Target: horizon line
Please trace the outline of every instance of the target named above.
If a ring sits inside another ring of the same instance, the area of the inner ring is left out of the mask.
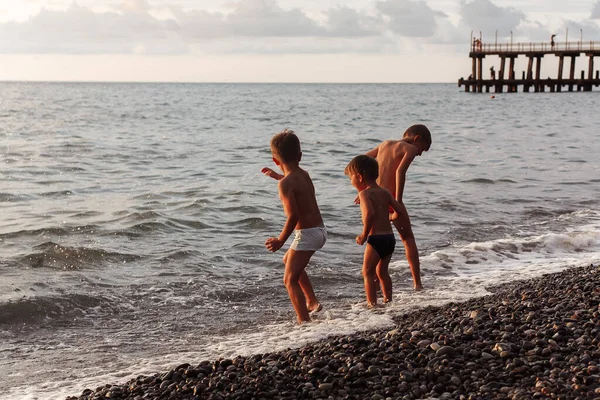
[[[113,80],[115,81],[107,80],[28,80],[29,79],[24,80],[0,79],[0,83],[94,83],[117,84],[204,84],[456,84],[456,82],[394,82],[360,81],[362,82],[342,81],[338,82],[334,81],[326,81],[322,82],[312,81],[229,81],[143,81]]]

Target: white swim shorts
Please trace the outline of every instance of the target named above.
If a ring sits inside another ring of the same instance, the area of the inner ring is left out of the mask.
[[[327,232],[325,226],[320,226],[318,227],[309,228],[305,229],[295,230],[295,236],[290,248],[296,251],[315,251],[321,249],[324,245],[327,239]]]

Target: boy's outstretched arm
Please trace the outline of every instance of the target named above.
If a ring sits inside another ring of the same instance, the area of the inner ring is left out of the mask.
[[[261,172],[267,176],[277,180],[279,180],[283,179],[284,175],[278,173],[271,169],[271,168],[266,167],[262,169]]]
[[[365,243],[373,225],[373,221],[374,211],[373,206],[367,194],[366,195],[364,190],[359,193],[359,198],[360,202],[361,212],[363,223],[363,229],[361,234],[357,236],[356,241],[359,245],[363,245]]]
[[[280,181],[279,186],[280,197],[283,205],[285,214],[287,217],[286,222],[278,238],[270,237],[265,243],[266,248],[270,251],[274,252],[281,248],[293,231],[299,219],[298,207],[292,186],[287,181]]]
[[[416,150],[411,149],[407,149],[403,155],[398,167],[396,171],[396,189],[395,198],[400,202],[402,201],[403,193],[405,185],[407,171],[411,163],[414,159],[416,155]]]

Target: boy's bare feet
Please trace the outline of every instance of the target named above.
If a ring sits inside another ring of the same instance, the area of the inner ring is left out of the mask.
[[[419,291],[423,290],[423,286],[421,285],[415,285],[414,288],[415,291]]]
[[[323,308],[321,304],[320,303],[316,303],[316,305],[311,305],[307,304],[307,308],[310,314],[320,312]]]

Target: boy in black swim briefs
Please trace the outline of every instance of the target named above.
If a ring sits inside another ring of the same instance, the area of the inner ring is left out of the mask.
[[[401,213],[403,209],[401,205],[387,189],[382,188],[376,183],[379,173],[379,166],[375,159],[366,155],[361,155],[354,158],[346,167],[344,173],[348,175],[353,186],[358,190],[363,224],[363,232],[355,238],[358,245],[368,244],[365,248],[362,272],[368,307],[374,307],[377,303],[377,279],[383,293],[383,301],[386,303],[392,300],[392,282],[388,270],[389,263],[395,247],[395,238],[389,218],[388,210],[390,206],[396,213]]]

